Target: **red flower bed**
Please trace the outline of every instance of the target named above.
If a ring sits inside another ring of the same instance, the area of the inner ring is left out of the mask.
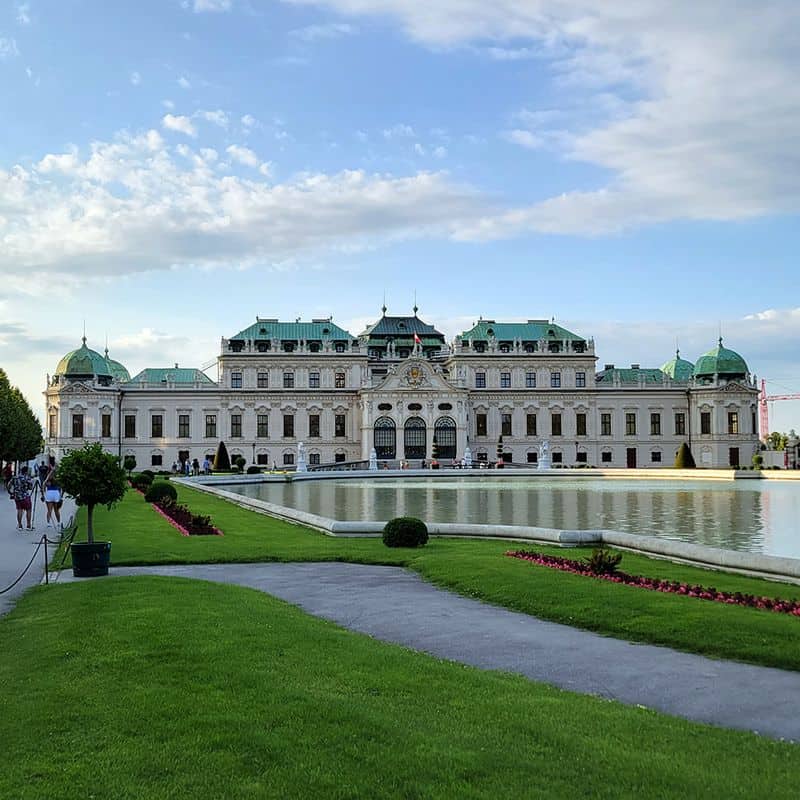
[[[507,556],[570,573],[598,578],[609,581],[656,591],[675,594],[734,605],[738,605],[788,614],[800,617],[800,602],[795,599],[790,601],[777,598],[762,597],[738,592],[733,593],[720,591],[715,588],[628,574],[618,570],[604,574],[593,572],[585,562],[549,555],[533,551],[518,550],[506,552]]]
[[[166,518],[184,535],[223,535],[221,531],[211,524],[211,518],[207,516],[194,514],[184,505],[177,503],[170,498],[165,498],[152,506]]]

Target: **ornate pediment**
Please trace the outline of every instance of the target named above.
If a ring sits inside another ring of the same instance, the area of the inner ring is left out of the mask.
[[[69,395],[93,393],[94,391],[93,387],[83,383],[77,382],[68,385],[59,391],[59,395]]]
[[[395,366],[391,367],[385,378],[376,386],[366,390],[378,393],[389,392],[444,392],[463,391],[449,382],[441,373],[440,369],[423,359],[410,358]]]
[[[747,386],[743,384],[733,381],[731,381],[725,386],[724,391],[727,392],[744,392],[753,391],[752,387]]]

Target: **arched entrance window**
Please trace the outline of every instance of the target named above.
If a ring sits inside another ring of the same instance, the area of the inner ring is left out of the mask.
[[[436,438],[438,457],[440,459],[456,459],[456,423],[451,417],[443,416],[436,420],[434,428],[434,434]]]
[[[374,446],[376,453],[377,459],[392,459],[396,458],[396,428],[395,423],[390,417],[382,416],[375,421],[374,428]]]
[[[419,417],[411,417],[405,422],[404,433],[404,457],[407,459],[422,459],[426,458],[426,425],[423,419]]]

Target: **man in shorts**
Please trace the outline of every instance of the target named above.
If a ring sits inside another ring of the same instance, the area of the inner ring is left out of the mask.
[[[9,491],[10,495],[14,500],[16,505],[18,529],[23,530],[22,522],[23,512],[25,512],[27,530],[32,530],[34,529],[31,523],[31,514],[32,508],[31,495],[33,488],[33,482],[29,476],[27,466],[22,466],[18,475],[12,478],[9,484]]]

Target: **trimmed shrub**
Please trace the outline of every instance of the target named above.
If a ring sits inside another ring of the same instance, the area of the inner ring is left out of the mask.
[[[168,470],[158,470],[157,475],[162,477],[169,478],[170,477],[172,473]]]
[[[763,463],[763,456],[759,453],[755,453],[752,458],[752,463],[753,469],[758,470],[762,469]]]
[[[213,467],[213,471],[227,471],[231,469],[231,464],[227,449],[223,441],[220,441],[214,458]]]
[[[139,474],[149,476],[152,480],[155,476],[155,472],[149,469],[142,469]]]
[[[244,470],[246,463],[246,459],[241,455],[234,458],[233,463],[238,467],[240,471]]]
[[[674,468],[696,468],[696,464],[690,449],[685,442],[680,445],[679,449],[677,452],[674,464]]]
[[[134,474],[131,479],[131,483],[135,489],[144,492],[148,490],[153,482],[153,477],[144,473]]]
[[[416,547],[425,545],[428,540],[428,531],[424,522],[414,517],[398,517],[387,522],[383,532],[383,542],[388,547]]]
[[[123,469],[128,472],[129,478],[131,472],[135,469],[136,465],[136,460],[134,456],[130,455],[126,455],[123,460]]]
[[[233,465],[229,471],[233,474],[240,474],[241,471],[238,465]]]
[[[145,494],[145,500],[150,503],[157,503],[166,497],[170,497],[173,501],[177,500],[177,492],[174,486],[166,482],[160,481],[152,484]]]
[[[246,474],[260,474],[261,472],[261,468],[256,465],[251,465],[251,466],[247,468],[246,472],[248,473]]]

